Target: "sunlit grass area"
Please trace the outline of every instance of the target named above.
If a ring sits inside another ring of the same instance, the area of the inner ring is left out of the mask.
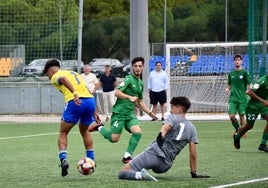
[[[159,179],[159,182],[119,180],[117,174],[122,167],[121,158],[127,146],[130,134],[124,130],[121,139],[118,143],[110,143],[106,140],[97,132],[92,133],[94,144],[97,167],[96,171],[87,177],[79,174],[76,167],[78,160],[85,155],[83,143],[77,127],[74,128],[69,135],[68,146],[69,175],[65,177],[61,177],[59,165],[57,143],[57,136],[59,124],[55,123],[48,124],[42,123],[33,123],[29,124],[23,123],[0,123],[0,145],[1,155],[0,159],[1,163],[0,174],[1,178],[0,187],[63,187],[77,187],[81,186],[96,187],[153,187],[178,187],[182,188],[197,187],[210,187],[227,184],[268,177],[267,171],[268,157],[268,153],[261,152],[257,149],[261,139],[263,128],[265,124],[264,120],[259,120],[251,131],[247,133],[247,138],[241,140],[241,150],[236,150],[233,146],[233,141],[231,137],[233,129],[229,121],[192,121],[196,126],[198,132],[199,144],[197,145],[198,159],[198,173],[202,174],[211,175],[210,179],[192,179],[190,175],[188,147],[186,147],[176,159],[173,166],[167,173],[161,174],[155,174],[151,172],[155,177]],[[161,126],[161,122],[154,122],[144,121],[142,123],[143,135],[137,148],[134,154],[135,156],[144,149],[151,142],[155,139]],[[238,186],[235,187],[263,187],[267,186],[268,181],[262,181]],[[109,127],[108,122],[104,126]]]

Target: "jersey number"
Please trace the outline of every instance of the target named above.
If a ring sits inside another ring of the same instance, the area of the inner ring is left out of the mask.
[[[256,118],[255,114],[247,114],[247,119],[250,120],[256,120]]]
[[[180,140],[182,136],[183,130],[184,132],[185,124],[184,123],[180,123],[180,130],[176,138],[176,140]]]
[[[72,71],[71,70],[71,74],[75,76],[74,77],[78,85],[80,84],[80,80],[78,78],[76,73]]]

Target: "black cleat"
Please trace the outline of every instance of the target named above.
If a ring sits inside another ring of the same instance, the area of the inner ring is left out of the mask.
[[[233,138],[234,142],[234,146],[236,149],[240,149],[240,139],[236,139],[235,136],[237,134],[234,134]]]
[[[264,144],[260,144],[258,148],[260,151],[268,152],[268,149],[266,145]]]
[[[121,161],[125,164],[129,163],[132,159],[130,156],[126,158],[121,159],[123,160]]]
[[[90,126],[88,130],[89,132],[93,132],[98,131],[98,128],[105,125],[101,124],[103,123],[99,124],[95,124]]]
[[[63,161],[62,159],[61,166],[61,170],[62,168],[61,174],[63,177],[67,175],[68,175],[68,171],[69,165],[66,159],[64,159]]]

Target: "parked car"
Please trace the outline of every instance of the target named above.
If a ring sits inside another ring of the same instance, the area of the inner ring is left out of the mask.
[[[94,58],[89,64],[91,68],[90,68],[92,73],[94,73],[98,78],[104,73],[104,69],[105,65],[110,65],[111,69],[111,73],[115,75],[117,77],[124,77],[124,75],[125,75],[123,70],[124,66],[118,59],[104,58]]]
[[[34,60],[29,64],[24,67],[22,71],[22,75],[25,76],[43,76],[43,72],[42,74],[45,65],[48,60],[49,59],[36,59]]]
[[[78,60],[62,60],[61,63],[61,69],[66,70],[70,70],[78,72]],[[84,72],[83,71],[84,63],[82,60],[80,66],[81,70],[80,73]]]
[[[129,62],[131,62],[129,58],[126,58],[122,60],[122,64],[126,65],[125,66],[129,64],[131,63]]]
[[[125,59],[123,59],[122,62],[124,65],[123,69],[124,75],[125,76],[131,74],[131,62],[129,58]]]

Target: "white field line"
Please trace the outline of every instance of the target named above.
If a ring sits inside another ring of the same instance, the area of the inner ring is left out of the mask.
[[[6,137],[0,137],[0,141],[1,140],[15,139],[24,138],[36,137],[45,136],[56,135],[60,133],[56,132],[54,133],[45,133],[41,134],[27,135],[18,136]],[[218,133],[219,131],[213,131],[213,130],[211,131],[197,131],[199,132],[210,133],[214,133],[212,132]],[[252,130],[249,132],[260,132],[263,130]],[[69,132],[72,133],[78,134],[80,132]],[[231,132],[229,131],[221,131],[219,132]]]
[[[24,138],[37,137],[44,136],[55,135],[60,134],[58,132],[56,133],[46,133],[42,134],[28,135],[17,136],[9,137],[0,137],[0,140],[16,139]],[[77,132],[71,132],[74,133],[79,133]]]
[[[255,179],[252,180],[242,181],[235,183],[222,185],[210,187],[211,188],[223,188],[235,186],[240,185],[254,183],[262,181],[267,181],[268,179],[268,177],[265,178]]]
[[[263,181],[267,181],[268,179],[268,177],[264,178],[256,179],[251,180],[243,181],[235,183],[222,185],[210,187],[211,188],[223,188],[235,186],[240,185],[252,183]],[[44,136],[55,135],[59,133],[57,132],[55,133],[46,133],[42,134],[28,135],[21,136],[7,137],[0,137],[0,141],[1,140],[15,139],[24,138],[37,137]],[[71,132],[74,133],[80,133],[78,132]]]

